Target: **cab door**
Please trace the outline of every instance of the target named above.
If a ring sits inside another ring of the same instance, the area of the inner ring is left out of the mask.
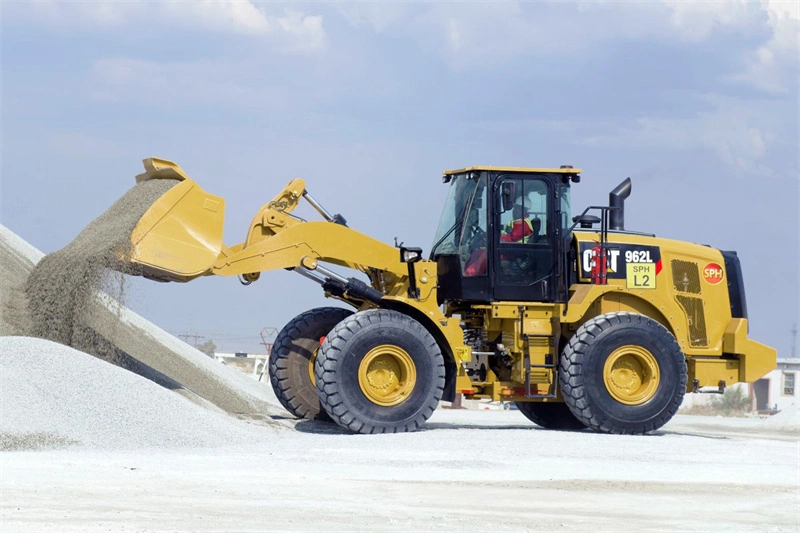
[[[556,217],[554,213],[554,193],[552,185],[546,176],[526,175],[507,175],[498,177],[493,188],[493,227],[491,232],[494,241],[492,264],[493,295],[495,301],[553,301],[556,293]],[[508,197],[514,194],[513,203]]]

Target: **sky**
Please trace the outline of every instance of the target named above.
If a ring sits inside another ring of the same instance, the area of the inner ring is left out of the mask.
[[[205,189],[226,199],[225,242],[231,245],[244,240],[251,217],[293,177],[306,178],[308,191],[330,212],[341,213],[351,226],[383,241],[430,248],[446,191],[440,171],[474,165],[544,167],[570,164],[583,169],[583,181],[573,188],[573,209],[607,203],[608,191],[629,175],[634,183],[626,208],[626,228],[739,252],[745,277],[751,338],[778,348],[780,358],[792,355],[792,328],[798,324],[798,240],[800,7],[791,1],[661,2],[466,2],[261,3],[244,1],[146,2],[2,2],[0,222],[47,254],[61,248],[132,186],[146,156],[174,160]],[[278,271],[245,288],[234,278],[205,278],[182,284],[131,280],[127,303],[132,309],[175,335],[195,334],[215,341],[221,351],[263,352],[260,336],[309,308],[330,305],[317,285],[291,272]]]

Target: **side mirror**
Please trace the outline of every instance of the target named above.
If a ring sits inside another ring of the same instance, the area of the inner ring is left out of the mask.
[[[506,181],[502,183],[501,197],[502,199],[502,205],[503,211],[508,211],[512,209],[517,196],[516,193],[516,183],[513,181]]]
[[[400,249],[400,258],[401,262],[406,263],[414,263],[422,259],[422,249],[414,247],[415,248],[408,248],[401,246]]]

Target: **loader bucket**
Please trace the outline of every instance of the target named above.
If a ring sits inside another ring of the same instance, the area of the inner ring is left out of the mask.
[[[151,158],[144,160],[146,172],[136,177],[137,182],[153,179],[172,179],[181,181],[171,188],[149,207],[131,233],[131,252],[128,260],[135,265],[137,272],[147,277],[163,281],[187,281],[208,273],[218,258],[223,247],[224,199],[206,192],[185,174],[177,164],[161,159]]]

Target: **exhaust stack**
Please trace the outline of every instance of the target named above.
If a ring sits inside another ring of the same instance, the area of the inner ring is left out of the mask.
[[[609,228],[612,230],[624,230],[624,201],[630,195],[632,182],[630,178],[628,177],[609,193],[609,207],[619,209],[611,209],[609,219]]]

